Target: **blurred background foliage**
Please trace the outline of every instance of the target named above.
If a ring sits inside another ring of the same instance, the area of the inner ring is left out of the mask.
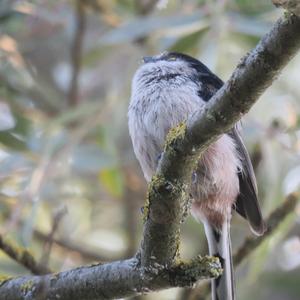
[[[130,96],[131,79],[143,56],[169,50],[184,52],[199,58],[223,79],[227,80],[242,56],[250,50],[283,12],[272,6],[271,1],[247,0],[180,0],[139,1],[127,0],[86,0],[81,2],[68,0],[57,1],[51,0],[0,0],[0,214],[1,234],[18,244],[30,248],[36,259],[58,271],[99,260],[109,261],[134,255],[140,241],[142,228],[141,208],[145,198],[146,184],[133,153],[127,127],[127,109]],[[258,180],[259,193],[265,216],[280,203],[286,194],[297,189],[300,181],[300,101],[300,56],[299,54],[243,120],[245,140],[251,153]],[[297,211],[237,270],[238,299],[299,299],[300,291],[300,206]],[[182,228],[182,252],[184,257],[208,253],[202,227],[190,217]],[[232,224],[233,249],[237,248],[249,233],[249,228],[240,217],[235,216]],[[8,275],[21,275],[29,272],[0,252],[0,273]],[[178,288],[141,297],[145,299],[188,299],[188,294]]]

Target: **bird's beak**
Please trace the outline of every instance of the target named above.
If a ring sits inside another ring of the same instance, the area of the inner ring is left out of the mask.
[[[145,63],[154,62],[155,60],[155,58],[151,56],[147,56],[143,57],[143,62]]]

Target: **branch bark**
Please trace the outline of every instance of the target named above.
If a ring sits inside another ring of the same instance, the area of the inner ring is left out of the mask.
[[[188,207],[187,200],[185,193],[194,167],[202,152],[223,133],[231,129],[238,120],[246,113],[278,75],[281,70],[296,53],[300,46],[300,18],[290,14],[278,20],[271,31],[263,37],[255,49],[243,58],[235,70],[231,77],[209,102],[205,109],[197,112],[188,120],[186,124],[182,124],[170,131],[166,143],[164,152],[156,174],[150,183],[146,208],[146,221],[144,229],[144,240],[141,249],[142,264],[147,265],[151,264],[151,257],[154,256],[156,260],[171,264],[175,260],[178,249],[179,231],[179,224],[186,209],[179,209]]]
[[[143,240],[138,255],[132,259],[101,265],[80,268],[52,275],[48,275],[41,277],[23,277],[5,280],[0,283],[0,293],[6,300],[15,299],[34,299],[38,290],[48,299],[55,299],[59,297],[63,299],[104,299],[128,296],[142,292],[175,286],[189,285],[201,278],[216,277],[221,273],[219,261],[214,258],[198,258],[187,263],[180,263],[178,259],[179,255],[179,234],[180,224],[188,212],[188,198],[186,192],[195,163],[204,150],[223,133],[230,129],[250,108],[255,102],[263,91],[268,87],[291,58],[295,55],[300,45],[300,18],[287,13],[260,42],[239,64],[230,79],[209,102],[206,109],[198,112],[185,124],[181,124],[168,135],[164,152],[156,174],[149,185],[147,203],[145,207],[145,220]]]
[[[298,16],[299,18],[300,14],[300,1],[298,0],[272,0],[273,4],[277,7],[281,7]]]
[[[55,274],[51,274],[43,276],[27,276],[9,279],[0,280],[0,291],[1,299],[11,300],[32,299],[40,299],[42,295],[45,299],[62,299],[66,300],[81,299],[106,299],[119,298],[141,293],[167,288],[174,286],[191,286],[197,281],[201,279],[220,276],[221,268],[217,258],[209,257],[198,257],[186,263],[181,262],[170,268],[157,264],[149,268],[141,268],[139,258],[133,258],[101,265],[94,265],[75,269]]]

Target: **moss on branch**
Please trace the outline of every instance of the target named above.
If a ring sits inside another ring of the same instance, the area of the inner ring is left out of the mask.
[[[190,287],[194,285],[199,280],[207,277],[207,272],[209,272],[210,277],[215,278],[219,277],[222,273],[223,269],[222,269],[220,261],[218,257],[204,256],[205,257],[199,256],[191,260],[186,262],[180,261],[175,265],[171,271],[171,281],[174,286],[186,287]]]

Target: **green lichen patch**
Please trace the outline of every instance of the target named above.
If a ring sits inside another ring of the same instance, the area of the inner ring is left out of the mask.
[[[148,191],[147,195],[143,208],[143,222],[147,222],[145,221],[148,219],[149,213],[149,193]]]
[[[160,187],[164,185],[165,183],[164,178],[163,176],[155,175],[151,178],[151,181],[148,186],[147,196],[146,199],[143,209],[143,220],[144,222],[148,219],[150,211],[151,199],[157,199],[159,196],[160,198],[159,193]]]
[[[179,261],[178,259],[176,266],[172,270],[170,274],[170,281],[172,285],[185,287],[186,286],[193,286],[197,281],[201,279],[212,278],[216,278],[222,274],[222,268],[219,259],[220,258],[207,256],[202,257],[198,256],[192,260],[186,261]]]
[[[186,186],[184,185],[180,182],[176,180],[171,181],[167,180],[166,179],[163,174],[158,174],[153,176],[148,188],[148,200],[163,198],[164,199],[173,199],[174,196],[182,196],[182,198],[185,194]]]
[[[2,285],[9,280],[13,278],[10,276],[0,274],[0,287]]]
[[[166,185],[166,183],[165,178],[161,175],[158,174],[153,176],[150,183],[149,182],[148,191],[148,198],[151,198],[153,194],[154,195],[162,189],[160,188]]]
[[[181,122],[179,125],[171,129],[168,133],[166,138],[164,151],[168,152],[169,151],[174,152],[172,151],[176,151],[178,144],[185,138],[187,130],[187,127],[185,122]]]
[[[188,133],[187,128],[186,122],[182,122],[177,126],[171,129],[168,134],[165,141],[164,152],[163,160],[160,167],[163,171],[166,166],[169,175],[182,178],[185,176],[190,176],[192,169],[194,169],[199,159],[199,149],[193,146],[193,144],[190,139],[191,138]],[[172,167],[169,166],[172,165]]]
[[[184,218],[182,217],[184,210],[185,212],[187,197],[186,186],[179,181],[175,180],[171,181],[165,179],[164,175],[158,174],[153,176],[148,188],[147,200],[145,204],[144,211],[144,220],[146,220],[150,217],[154,222],[163,224],[169,223],[179,222]]]
[[[284,19],[290,21],[290,18],[294,15],[295,15],[294,13],[288,10],[289,9],[293,9],[293,7],[289,7],[288,9],[288,7],[284,7],[285,11],[284,9]]]
[[[28,294],[27,293],[31,291],[34,286],[34,281],[32,280],[27,280],[29,281],[25,281],[20,287],[21,290],[24,295]]]
[[[181,243],[180,232],[180,228],[178,228],[178,229],[175,236],[175,243],[176,247],[175,256],[175,262],[177,263],[180,259],[180,247]]]
[[[210,256],[205,256],[203,257],[199,256],[195,259],[199,262],[198,263],[202,265],[205,270],[209,270],[209,274],[211,278],[212,277],[216,278],[222,275],[223,270],[221,264],[220,260],[218,257]]]

